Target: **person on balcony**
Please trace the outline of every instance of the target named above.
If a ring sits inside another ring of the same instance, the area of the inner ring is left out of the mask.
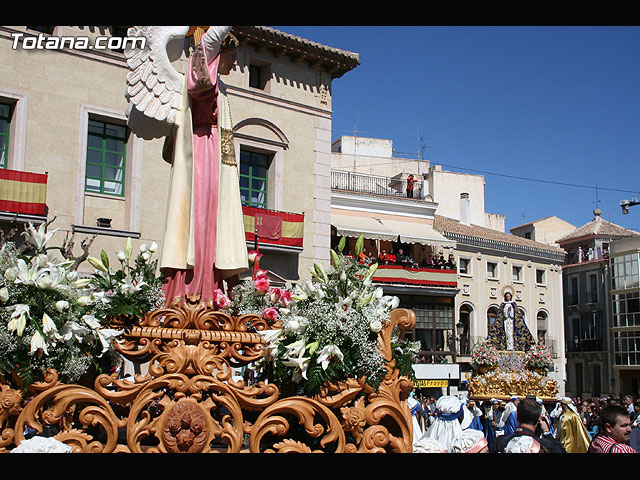
[[[407,179],[407,184],[406,188],[407,198],[413,198],[414,184],[416,180],[415,179],[413,175],[414,174],[410,174]]]

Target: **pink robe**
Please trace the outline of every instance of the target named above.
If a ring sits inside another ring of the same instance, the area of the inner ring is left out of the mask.
[[[168,281],[163,287],[168,306],[176,300],[182,300],[188,295],[201,294],[201,301],[210,302],[215,298],[214,291],[222,286],[222,275],[215,266],[216,258],[216,236],[220,161],[218,144],[219,140],[217,98],[218,100],[218,73],[219,53],[211,62],[206,61],[206,57],[202,49],[191,56],[187,75],[187,86],[190,99],[193,123],[193,174],[195,263],[192,269],[166,269],[164,273]],[[198,69],[194,62],[201,61],[207,65],[208,69]]]

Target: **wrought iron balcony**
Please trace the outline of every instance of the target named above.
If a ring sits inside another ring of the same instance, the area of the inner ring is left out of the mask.
[[[335,170],[331,170],[331,188],[340,191],[369,194],[402,198],[407,198],[406,188],[407,184],[406,180],[397,178]],[[414,185],[414,190],[413,199],[421,200],[423,196],[421,188],[421,182],[417,181]]]

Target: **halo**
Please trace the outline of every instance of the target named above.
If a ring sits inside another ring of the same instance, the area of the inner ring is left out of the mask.
[[[504,300],[505,293],[510,293],[513,301],[515,294],[515,290],[513,286],[509,284],[510,285],[505,285],[501,290],[501,295]]]

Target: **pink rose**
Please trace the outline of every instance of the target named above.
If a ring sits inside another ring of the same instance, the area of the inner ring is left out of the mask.
[[[257,291],[262,295],[266,294],[269,289],[270,283],[269,279],[265,276],[261,276],[261,277],[256,278],[254,282],[254,285]]]
[[[214,292],[214,303],[221,309],[226,309],[230,308],[231,304],[230,300],[222,290],[218,289]]]
[[[279,298],[280,305],[286,308],[287,308],[291,300],[292,293],[288,290],[283,290],[281,293],[280,300]]]
[[[263,318],[268,321],[273,321],[277,320],[277,316],[278,316],[276,309],[272,307],[268,307],[263,310],[262,315]]]
[[[280,288],[274,287],[269,290],[269,298],[272,304],[273,303],[277,303],[280,299],[282,295],[282,291]]]

